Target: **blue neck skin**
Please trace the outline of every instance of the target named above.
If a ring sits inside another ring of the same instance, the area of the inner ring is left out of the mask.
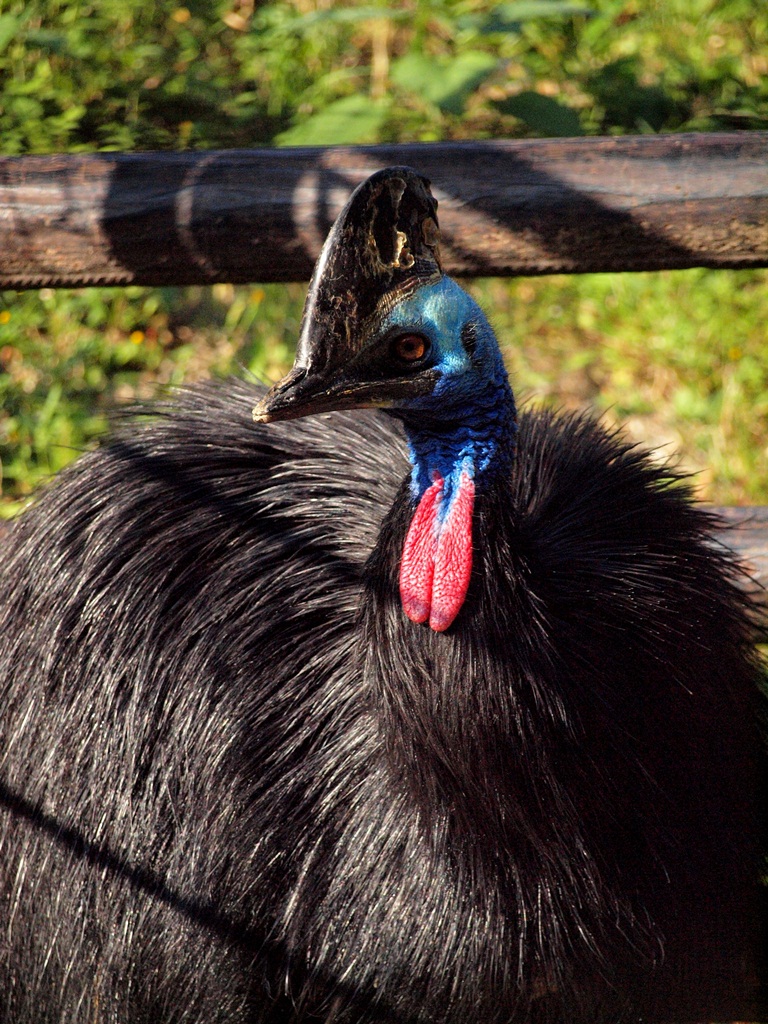
[[[438,473],[445,482],[440,518],[446,514],[464,471],[475,481],[476,491],[482,491],[498,472],[509,471],[514,455],[516,428],[516,412],[512,392],[495,335],[480,307],[450,278],[444,277],[438,282],[422,287],[393,309],[382,326],[384,330],[398,329],[423,335],[431,341],[429,363],[441,372],[432,394],[408,400],[390,411],[404,421],[412,467],[411,494],[417,504]]]

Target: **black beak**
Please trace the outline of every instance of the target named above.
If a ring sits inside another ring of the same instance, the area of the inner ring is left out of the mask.
[[[431,393],[438,378],[438,371],[426,370],[416,377],[391,378],[385,381],[371,381],[359,380],[343,375],[330,379],[324,375],[309,373],[305,368],[295,367],[272,388],[254,408],[253,417],[256,422],[270,422],[348,408],[388,408],[395,400]]]
[[[367,370],[366,347],[385,314],[401,299],[422,285],[441,277],[437,204],[430,191],[428,181],[409,168],[397,167],[378,171],[357,188],[332,227],[315,268],[306,301],[294,368],[255,406],[254,420],[265,422],[343,408],[387,405],[402,394],[426,394],[435,386],[435,372],[428,370],[410,377],[378,379]]]

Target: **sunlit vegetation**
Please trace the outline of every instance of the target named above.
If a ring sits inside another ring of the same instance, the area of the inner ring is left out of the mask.
[[[433,0],[396,4],[310,0],[255,4],[253,0],[148,4],[142,0],[0,0],[0,151],[7,155],[60,151],[205,148],[768,128],[768,10],[750,0],[584,0],[519,0],[498,4],[468,0]],[[768,271],[686,272],[478,282],[472,286],[499,329],[517,390],[534,401],[587,408],[624,423],[631,436],[680,457],[696,476],[700,496],[720,503],[768,503]],[[289,364],[301,310],[302,288],[254,285],[177,289],[126,288],[0,293],[0,514],[13,514],[38,485],[103,432],[112,408],[148,399],[160,389],[211,374],[246,373],[273,380]]]

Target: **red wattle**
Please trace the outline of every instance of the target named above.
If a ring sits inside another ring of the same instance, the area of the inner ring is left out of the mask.
[[[472,540],[472,521],[475,493],[474,480],[464,471],[460,475],[459,487],[454,496],[439,534],[434,567],[429,624],[434,631],[443,631],[451,625],[463,604],[468,590],[471,575],[473,551]]]
[[[437,476],[432,484],[423,494],[410,525],[403,549],[400,574],[400,591],[403,608],[407,616],[416,623],[423,623],[429,618],[432,601],[433,578],[438,541],[437,511],[444,484],[442,477]]]
[[[433,483],[423,494],[410,525],[404,545],[400,573],[400,589],[402,605],[407,616],[416,623],[429,622],[430,627],[437,632],[446,630],[455,619],[464,602],[469,585],[472,567],[472,521],[475,493],[474,479],[466,469],[460,475],[458,486],[442,523],[439,518],[440,508],[444,495],[444,480],[437,474]]]

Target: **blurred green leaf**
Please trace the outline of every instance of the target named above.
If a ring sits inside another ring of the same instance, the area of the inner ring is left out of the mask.
[[[281,30],[286,31],[305,32],[325,23],[340,25],[353,24],[374,19],[385,19],[393,21],[400,21],[412,18],[411,11],[368,5],[361,5],[352,7],[341,7],[337,6],[297,15],[292,19],[285,19],[281,24]]]
[[[449,61],[436,61],[423,54],[411,53],[394,62],[391,69],[392,81],[402,88],[415,93],[431,102],[443,111],[457,115],[462,113],[468,96],[498,67],[498,60],[490,54],[480,50],[470,50]]]
[[[583,130],[577,113],[553,98],[530,91],[526,91],[493,104],[500,112],[518,117],[536,131],[546,136],[565,137],[583,135]]]
[[[525,22],[547,18],[565,18],[578,15],[589,16],[594,11],[582,3],[568,2],[568,0],[516,0],[516,2],[502,4],[487,13],[464,15],[463,22],[467,27],[471,26],[485,35],[497,33],[517,32]]]
[[[27,33],[26,40],[27,45],[55,54],[63,54],[67,48],[67,39],[66,35],[60,32],[51,31],[40,29]]]
[[[11,14],[0,15],[0,55],[3,52],[19,30],[20,24],[20,19]]]
[[[521,21],[550,17],[569,17],[575,15],[590,15],[594,10],[582,3],[570,2],[566,0],[513,0],[513,2],[504,3],[494,9],[493,14],[508,21]]]
[[[604,108],[606,117],[613,126],[620,126],[628,131],[641,131],[648,127],[658,132],[674,117],[684,117],[691,109],[691,99],[677,101],[659,85],[646,85],[640,83],[641,63],[637,56],[629,56],[610,62],[588,78],[585,84],[595,98]]]
[[[331,104],[313,116],[278,135],[275,141],[280,146],[297,146],[368,143],[377,141],[378,133],[389,111],[389,103],[385,101],[374,101],[369,96],[359,95],[344,98]]]

